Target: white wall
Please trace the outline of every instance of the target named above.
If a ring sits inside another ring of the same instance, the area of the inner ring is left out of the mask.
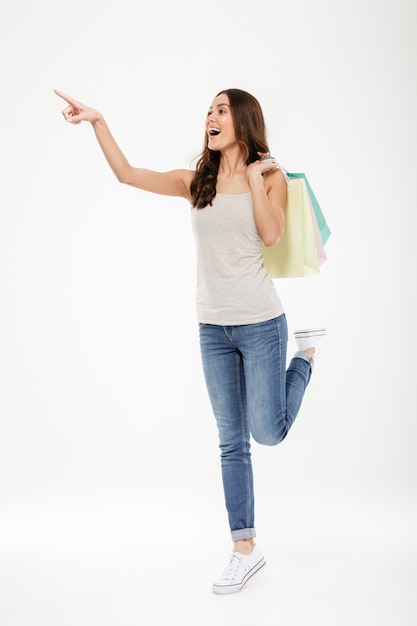
[[[130,0],[59,3],[26,0],[2,6],[0,16],[1,86],[0,305],[0,486],[3,503],[125,491],[207,493],[221,499],[216,432],[201,373],[194,307],[194,251],[187,203],[151,195],[119,185],[106,165],[89,126],[71,127],[61,116],[63,104],[52,92],[56,87],[101,110],[131,163],[157,169],[188,167],[202,147],[206,111],[217,91],[234,86],[251,91],[263,104],[272,151],[289,170],[306,171],[333,231],[321,275],[308,279],[276,282],[287,311],[290,329],[323,322],[329,332],[301,413],[289,439],[278,449],[254,448],[256,480],[261,494],[278,489],[318,491],[331,498],[337,493],[408,497],[416,488],[414,383],[415,257],[416,74],[415,3],[404,0],[303,1],[265,0],[261,3],[238,0],[213,5],[183,0],[144,4]],[[226,524],[221,501],[217,525]]]

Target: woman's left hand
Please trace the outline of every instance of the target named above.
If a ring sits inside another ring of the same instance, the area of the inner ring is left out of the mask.
[[[259,160],[249,164],[247,167],[247,176],[249,180],[252,174],[260,174],[262,175],[268,171],[272,170],[277,168],[277,164],[276,160],[267,153],[258,152]]]

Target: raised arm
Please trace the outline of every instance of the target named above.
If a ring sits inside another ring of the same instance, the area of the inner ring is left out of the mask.
[[[287,190],[287,186],[285,178],[280,169],[277,169],[276,162],[271,158],[265,159],[261,159],[247,166],[247,176],[253,199],[255,223],[264,245],[268,247],[276,245],[284,232],[285,224],[285,216],[284,211],[286,204]]]
[[[158,172],[142,168],[132,167],[114,139],[101,113],[90,107],[55,89],[54,92],[69,105],[61,112],[68,123],[78,124],[83,121],[90,122],[93,127],[96,137],[105,157],[116,177],[121,182],[143,190],[164,195],[183,197],[191,201],[190,187],[194,174],[192,170],[180,169],[164,172]]]

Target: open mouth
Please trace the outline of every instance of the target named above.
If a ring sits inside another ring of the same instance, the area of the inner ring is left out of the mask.
[[[221,130],[217,128],[213,127],[212,128],[208,128],[208,132],[209,136],[216,136],[220,134],[221,132]]]

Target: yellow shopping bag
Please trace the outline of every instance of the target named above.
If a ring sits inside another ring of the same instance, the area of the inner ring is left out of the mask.
[[[311,188],[304,174],[293,174],[283,171],[287,179],[287,201],[285,213],[285,224],[284,233],[279,242],[274,247],[264,247],[263,252],[264,264],[271,278],[298,277],[303,277],[319,273],[321,264],[327,259],[324,249],[322,222],[319,229],[314,205],[318,205],[316,198],[312,198],[309,192]],[[321,220],[326,222],[319,206]],[[327,232],[326,241],[330,233],[326,223]]]

